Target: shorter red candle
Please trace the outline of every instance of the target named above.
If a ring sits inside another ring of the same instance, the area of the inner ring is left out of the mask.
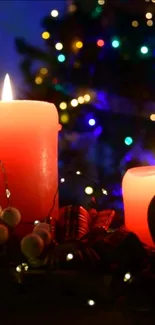
[[[152,200],[155,195],[155,166],[147,166],[145,167],[140,167],[129,169],[124,176],[122,184],[123,196],[124,205],[125,221],[125,225],[128,229],[136,234],[144,244],[155,247],[155,244],[153,240],[149,226],[149,222],[148,218],[149,218],[148,212],[150,204]]]

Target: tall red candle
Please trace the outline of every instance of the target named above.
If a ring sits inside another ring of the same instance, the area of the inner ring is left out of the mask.
[[[21,234],[25,235],[28,231],[27,225],[32,223],[36,220],[43,220],[48,214],[53,204],[54,197],[56,193],[58,185],[58,154],[57,150],[58,142],[58,116],[56,108],[53,104],[45,102],[16,100],[7,100],[6,95],[7,91],[5,87],[4,100],[0,102],[0,159],[4,165],[8,187],[11,193],[10,200],[10,205],[16,207],[22,214],[21,225],[19,228]],[[5,193],[5,186],[4,173],[0,169],[0,205],[4,208],[8,205]],[[54,207],[52,211],[52,217],[57,219],[58,213],[58,199],[56,194]]]

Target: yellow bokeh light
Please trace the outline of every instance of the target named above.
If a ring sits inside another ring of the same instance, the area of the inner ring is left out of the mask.
[[[55,48],[58,50],[62,50],[63,48],[63,44],[59,42],[55,45]]]
[[[83,104],[84,102],[84,97],[80,96],[78,98],[78,102],[79,104]]]
[[[148,20],[147,23],[147,24],[149,27],[153,26],[153,21],[152,20]]]
[[[40,84],[44,81],[43,80],[40,76],[37,76],[35,79],[35,83],[39,85]]]
[[[152,13],[148,12],[147,14],[146,12],[146,18],[148,19],[152,19]]]
[[[91,186],[87,186],[85,189],[85,193],[88,195],[91,195],[93,192],[93,188]]]
[[[40,70],[40,74],[45,75],[48,73],[48,69],[46,68],[41,68]]]
[[[150,120],[153,121],[155,121],[155,114],[151,114],[150,116]]]
[[[138,21],[132,21],[132,26],[134,27],[138,27],[139,23],[138,25]]]
[[[153,3],[155,3],[155,0],[152,0]]]
[[[100,5],[104,5],[105,4],[105,0],[98,0],[98,4]]]
[[[50,38],[50,33],[46,31],[42,33],[42,38],[45,39],[45,40]]]
[[[51,12],[51,16],[55,18],[59,15],[59,12],[56,10],[52,10]]]
[[[79,49],[83,47],[83,43],[81,41],[77,41],[79,42],[76,42],[76,47]]]
[[[78,100],[76,99],[72,99],[71,102],[71,106],[75,107],[78,106]]]
[[[85,94],[87,95],[84,95],[84,101],[89,102],[91,98],[89,94]]]
[[[66,124],[64,123],[68,123],[69,119],[69,115],[65,113],[66,114],[62,114],[60,118],[61,123]]]
[[[59,106],[61,110],[65,110],[67,108],[67,104],[65,102],[61,102]]]

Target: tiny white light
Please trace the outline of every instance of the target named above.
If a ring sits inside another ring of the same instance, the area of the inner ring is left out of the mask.
[[[89,300],[88,301],[88,305],[90,306],[94,306],[95,305],[95,301],[91,299]]]
[[[151,12],[147,12],[146,15],[147,20],[148,19],[152,19],[152,13]]]
[[[68,261],[72,260],[74,256],[72,255],[74,254],[71,253],[67,254],[66,259]]]
[[[81,175],[81,172],[80,171],[76,171],[77,176],[78,175]]]
[[[102,193],[105,195],[108,195],[108,192],[104,189],[102,189]]]
[[[85,193],[88,195],[91,195],[93,192],[93,188],[91,186],[87,186],[85,189]]]
[[[39,220],[35,220],[34,223],[34,225],[36,225],[40,223],[40,221]]]
[[[56,10],[52,10],[51,12],[51,16],[55,18],[59,15],[59,12]]]
[[[6,197],[9,198],[10,198],[11,194],[10,190],[8,189],[6,189]]]
[[[65,182],[65,178],[61,178],[60,181],[61,183]]]
[[[16,272],[20,273],[22,269],[21,265],[18,265],[16,268]]]
[[[124,282],[126,282],[131,279],[131,274],[129,272],[125,274],[124,278]]]
[[[23,266],[24,271],[28,271],[29,267],[27,263],[22,263],[22,268]]]
[[[71,106],[75,107],[78,106],[78,100],[76,99],[72,99],[71,102]]]

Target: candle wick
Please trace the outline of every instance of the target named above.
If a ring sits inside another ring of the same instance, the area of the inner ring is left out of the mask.
[[[4,180],[5,191],[6,199],[7,197],[8,206],[10,206],[10,202],[11,192],[9,189],[7,175],[5,167],[3,162],[0,160],[0,165]]]

